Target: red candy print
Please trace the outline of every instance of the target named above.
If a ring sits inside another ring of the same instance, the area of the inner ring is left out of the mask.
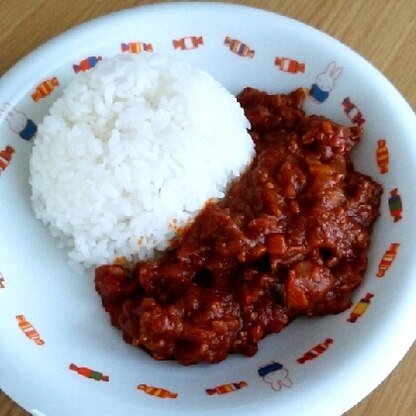
[[[308,361],[310,361],[316,358],[320,355],[324,353],[334,341],[330,338],[327,338],[325,341],[317,345],[307,352],[301,357],[297,359],[298,364],[303,364]]]
[[[153,47],[151,43],[135,42],[131,42],[129,43],[122,43],[121,46],[121,51],[124,52],[135,53],[137,54],[144,51],[149,52],[153,52]]]
[[[276,57],[275,60],[275,66],[277,66],[281,71],[290,73],[295,74],[299,72],[304,73],[305,71],[305,64],[289,58],[280,57]]]
[[[365,123],[365,119],[363,117],[361,112],[357,106],[353,103],[349,97],[346,97],[342,102],[343,108],[344,106],[344,111],[345,113],[348,117],[355,125],[360,126],[364,124]]]
[[[82,71],[86,71],[94,67],[98,62],[102,60],[102,56],[91,56],[83,60],[78,64],[73,64],[73,69],[75,73],[78,73]]]
[[[195,49],[204,44],[202,36],[189,36],[176,40],[172,40],[173,48],[175,49],[188,50]]]

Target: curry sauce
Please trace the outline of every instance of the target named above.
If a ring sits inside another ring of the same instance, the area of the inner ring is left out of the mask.
[[[250,133],[256,148],[256,154],[250,166],[230,187],[222,200],[208,202],[172,249],[156,260],[138,263],[133,271],[121,265],[102,265],[95,270],[95,285],[113,325],[121,329],[126,342],[144,348],[157,360],[174,359],[184,364],[222,361],[229,353],[255,354],[260,340],[269,334],[279,332],[296,317],[338,313],[351,306],[351,293],[362,281],[367,264],[366,253],[370,245],[372,226],[379,214],[381,186],[367,176],[355,171],[350,157],[352,150],[362,137],[362,127],[346,127],[320,116],[307,116],[302,108],[305,97],[304,90],[298,89],[289,94],[269,94],[247,87],[237,96],[251,124]]]

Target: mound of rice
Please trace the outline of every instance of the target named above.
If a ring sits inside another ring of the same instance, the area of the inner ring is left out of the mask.
[[[50,113],[39,126],[30,161],[30,181],[32,188],[32,203],[36,215],[67,250],[71,262],[86,268],[119,260],[137,261],[151,258],[159,251],[165,250],[178,229],[192,219],[208,199],[222,197],[228,184],[245,169],[254,154],[253,143],[247,131],[249,124],[235,98],[208,74],[176,59],[143,53],[139,55],[126,54],[103,60],[87,72],[78,74],[50,109]]]

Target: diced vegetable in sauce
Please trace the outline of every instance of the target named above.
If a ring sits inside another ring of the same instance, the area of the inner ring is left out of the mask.
[[[256,156],[248,169],[231,187],[223,200],[216,202],[210,201],[183,234],[183,238],[160,259],[138,264],[133,271],[118,265],[104,265],[96,269],[96,288],[113,324],[122,330],[125,341],[145,349],[157,360],[174,359],[184,364],[222,361],[229,353],[255,354],[260,340],[269,334],[279,332],[298,315],[321,315],[338,313],[351,306],[351,293],[362,281],[367,262],[366,252],[370,245],[372,226],[379,214],[381,186],[368,177],[354,170],[350,157],[351,151],[361,138],[362,128],[341,126],[323,117],[305,115],[302,106],[305,96],[301,88],[287,95],[270,95],[248,87],[239,94],[238,99],[251,123],[251,134],[256,146]]]

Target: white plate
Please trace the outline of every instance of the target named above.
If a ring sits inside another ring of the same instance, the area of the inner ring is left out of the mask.
[[[5,168],[0,173],[0,358],[0,386],[26,409],[49,416],[166,415],[203,414],[214,411],[219,415],[295,415],[299,416],[340,415],[366,395],[384,379],[405,353],[416,336],[416,301],[415,257],[413,247],[416,223],[410,211],[416,200],[414,191],[416,155],[414,142],[415,116],[401,96],[384,77],[362,58],[332,38],[299,22],[260,10],[214,3],[182,3],[150,6],[119,12],[81,26],[47,43],[20,62],[0,80],[0,139],[0,151],[11,145],[15,151],[10,162],[0,155]],[[29,201],[28,164],[35,128],[74,73],[73,66],[92,56],[108,57],[121,52],[121,43],[150,43],[156,53],[178,56],[208,71],[234,93],[249,85],[262,89],[285,92],[300,86],[312,87],[317,101],[308,101],[307,111],[324,114],[342,123],[365,121],[365,138],[354,156],[357,167],[383,184],[382,213],[375,230],[366,280],[354,295],[355,305],[370,292],[373,296],[366,311],[355,323],[347,322],[353,309],[335,316],[297,320],[280,334],[269,337],[261,343],[259,353],[251,358],[233,356],[220,364],[184,367],[172,362],[156,362],[143,352],[124,343],[119,332],[111,327],[94,290],[92,276],[78,276],[68,267],[65,258],[48,232],[34,217]],[[386,138],[389,154],[389,171],[382,175],[377,164],[377,142]],[[47,96],[36,101],[31,97],[38,85],[55,76],[60,84]],[[402,203],[401,218],[395,223],[388,206],[389,192],[396,188]],[[390,244],[401,244],[392,263],[392,255],[385,257],[389,268],[383,278],[377,277],[377,268]],[[325,352],[302,364],[296,360],[328,338],[333,340]],[[109,381],[91,379],[69,369],[71,364],[92,369],[109,377]],[[278,362],[283,366],[263,378],[258,370],[271,362]],[[233,391],[228,394],[207,394],[206,389],[228,384]],[[236,40],[234,53],[224,42],[227,36]],[[138,390],[140,383],[166,390]],[[321,84],[322,73],[326,72],[328,87]],[[229,384],[242,381],[241,388]]]

